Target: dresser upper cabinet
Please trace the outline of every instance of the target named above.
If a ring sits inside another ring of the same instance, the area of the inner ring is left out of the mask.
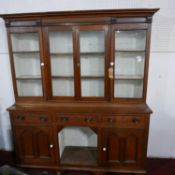
[[[146,98],[149,56],[151,20],[151,17],[157,9],[147,9],[143,10],[132,10],[128,11],[124,10],[76,12],[68,13],[69,12],[59,13],[49,13],[45,15],[41,13],[20,15],[13,18],[9,15],[4,15],[8,29],[9,46],[15,96],[17,101],[22,101],[29,100],[33,101],[37,100],[44,101],[87,101],[138,102],[143,102]]]

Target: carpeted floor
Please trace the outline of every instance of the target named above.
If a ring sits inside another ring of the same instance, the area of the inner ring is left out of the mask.
[[[149,159],[151,158],[147,159],[147,175],[175,175],[175,159]],[[13,153],[8,152],[0,151],[0,166],[5,165],[11,165],[12,167],[16,167],[15,166],[14,164]],[[30,175],[44,175],[44,173],[42,172],[47,171],[45,174],[46,175],[55,175],[55,172],[50,170],[36,169],[30,169],[26,168],[21,170],[25,171],[24,172]],[[61,174],[62,175],[93,175],[93,174],[89,172],[70,171],[66,171]],[[111,173],[107,175],[125,175],[127,174],[123,174]],[[127,175],[129,175],[128,173]]]

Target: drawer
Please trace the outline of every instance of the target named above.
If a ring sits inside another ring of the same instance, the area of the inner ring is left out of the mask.
[[[111,127],[132,128],[141,128],[145,127],[146,118],[143,116],[109,116],[107,117],[103,117],[102,122],[104,127],[105,126]]]
[[[51,123],[52,121],[52,117],[45,113],[14,113],[16,114],[12,114],[11,118],[14,123],[33,124],[40,124],[44,123],[42,124]]]
[[[85,116],[77,115],[79,116],[75,115],[77,116],[72,115],[74,116],[70,115],[72,116],[66,115],[57,115],[56,117],[56,121],[58,124],[65,125],[73,125],[82,126],[80,125],[87,126],[93,126],[98,125],[100,121],[98,116]]]

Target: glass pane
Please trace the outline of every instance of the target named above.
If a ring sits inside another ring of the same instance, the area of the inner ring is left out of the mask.
[[[63,77],[63,79],[59,78],[61,79],[56,78],[54,79],[53,77],[52,84],[53,96],[74,96],[74,88],[73,90],[74,84],[74,80],[71,78],[64,79]]]
[[[42,96],[42,81],[37,79],[38,80],[34,80],[20,79],[22,80],[17,80],[17,84],[18,94],[20,96]]]
[[[140,98],[142,97],[143,89],[143,80],[133,80],[129,79],[131,80],[115,80],[115,84],[114,95],[115,97],[126,98]]]
[[[146,42],[146,31],[144,30],[134,30],[130,31],[116,31],[115,34],[115,50],[145,50]]]
[[[76,165],[74,164],[83,165],[96,165],[97,163],[97,135],[91,128],[85,127],[76,127],[70,126],[62,129],[58,134],[59,145],[60,157],[60,163],[63,164],[71,164]]]
[[[12,39],[12,44],[13,52],[28,51],[39,51],[39,46],[38,33],[14,33],[11,35]]]
[[[49,32],[50,51],[51,57],[51,64],[52,84],[52,90],[53,96],[74,96],[74,81],[73,56],[73,49],[72,32],[70,31],[51,31],[53,32]]]
[[[146,30],[137,30],[133,31],[116,31],[115,34],[115,68],[114,73],[115,77],[114,90],[114,97],[129,98],[142,98],[143,94],[143,82],[144,76],[145,56],[146,34]]]
[[[39,42],[38,33],[37,33],[31,32],[33,33],[12,33],[11,35],[12,43],[12,47],[14,62],[15,70],[15,74],[17,82],[17,86],[18,96],[42,96],[43,94],[41,77],[40,56]]]
[[[80,52],[81,72],[81,95],[87,97],[94,96],[99,97],[104,96],[104,57],[105,59],[104,50],[104,31],[81,31],[80,34]]]

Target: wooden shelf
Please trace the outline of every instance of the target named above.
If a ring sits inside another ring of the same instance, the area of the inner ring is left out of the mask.
[[[76,165],[74,164],[81,165],[97,165],[97,148],[95,147],[89,147],[73,146],[66,146],[64,150],[60,160],[61,164],[69,164]]]
[[[80,56],[91,56],[104,55],[104,52],[80,52]],[[56,53],[53,52],[49,54],[53,55],[66,57],[67,56],[73,55],[73,53],[58,53],[54,52]]]
[[[13,51],[13,54],[36,54],[40,53],[40,51]]]
[[[63,53],[51,52],[50,55],[61,56],[65,56],[63,57],[73,55],[73,51],[72,53]]]
[[[41,76],[37,75],[24,75],[16,77],[17,80],[40,80],[41,78]]]
[[[143,76],[141,75],[127,75],[117,74],[116,76],[115,74],[115,79],[120,80],[142,80],[143,78]]]
[[[145,52],[145,50],[115,50],[115,52]]]
[[[104,76],[103,75],[93,76],[88,75],[84,75],[79,78],[88,79],[95,79],[104,78]],[[67,75],[63,76],[60,76],[62,75],[58,76],[54,75],[53,77],[52,75],[52,78],[57,79],[67,79],[74,78],[74,76],[69,75],[65,76]]]
[[[80,52],[80,56],[91,56],[104,55],[104,52]]]

